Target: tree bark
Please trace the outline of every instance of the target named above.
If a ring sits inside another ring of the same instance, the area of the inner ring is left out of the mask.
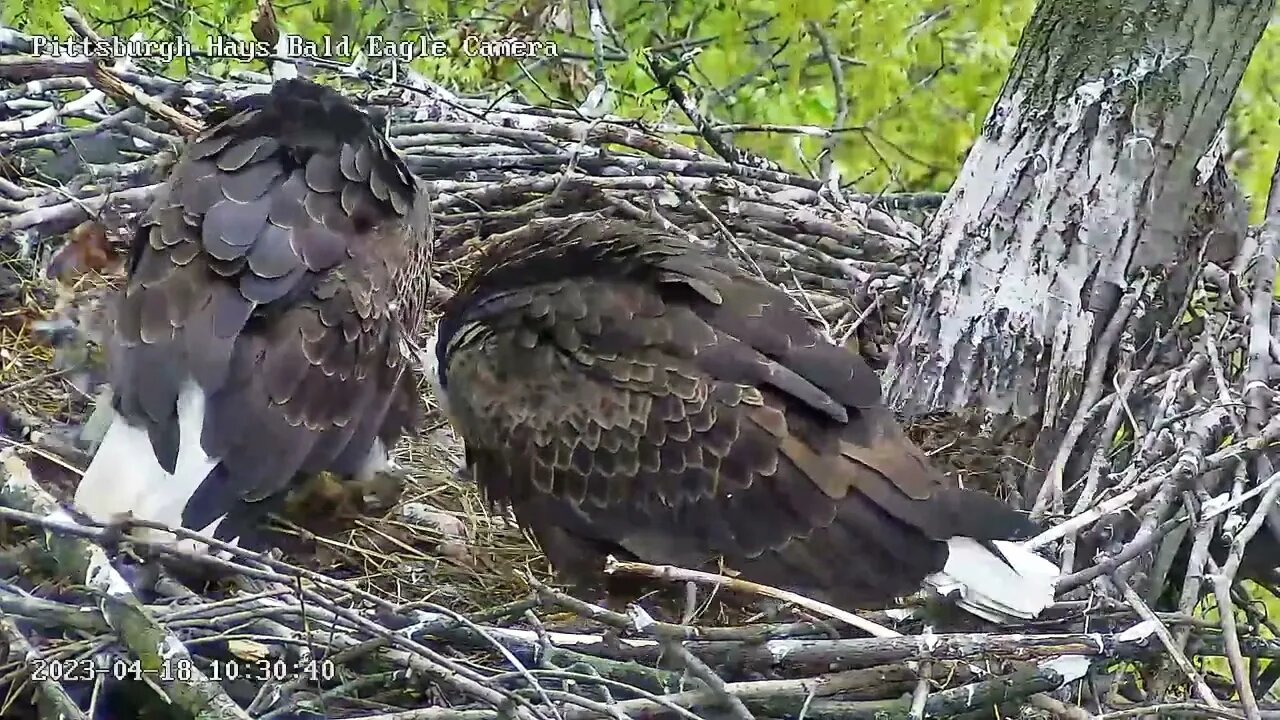
[[[1212,188],[1222,180],[1220,128],[1252,52],[1271,16],[1274,1],[1134,0],[1091,3],[1041,0],[1021,39],[1011,72],[926,238],[926,273],[917,287],[885,377],[888,400],[905,415],[978,409],[1023,420],[1043,414],[1042,426],[1059,441],[1083,395],[1091,364],[1112,358],[1119,328],[1106,332],[1114,317],[1131,313],[1136,297],[1122,303],[1146,270],[1157,284],[1148,295],[1142,334],[1159,333],[1174,322],[1197,258],[1213,234],[1204,223],[1203,208],[1222,195]]]

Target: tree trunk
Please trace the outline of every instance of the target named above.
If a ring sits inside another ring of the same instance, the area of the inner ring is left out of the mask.
[[[1203,208],[1221,193],[1210,189],[1226,177],[1219,172],[1222,123],[1252,52],[1270,18],[1274,1],[1160,2],[1135,0],[1092,3],[1042,0],[1024,32],[1007,81],[927,237],[926,273],[917,287],[885,377],[888,399],[903,414],[979,409],[1024,420],[1044,413],[1038,447],[1054,456],[1085,391],[1092,364],[1095,385],[1134,306],[1144,269],[1151,277],[1139,346],[1174,323],[1199,255],[1212,233],[1205,231]],[[1039,473],[1049,469],[1036,452]],[[1055,482],[1061,487],[1061,459]]]

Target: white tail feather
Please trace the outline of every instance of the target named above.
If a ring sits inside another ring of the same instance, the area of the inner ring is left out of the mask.
[[[944,595],[953,596],[958,606],[973,614],[995,623],[1014,623],[1033,619],[1053,602],[1058,569],[1055,564],[1013,542],[996,540],[992,543],[1006,557],[1002,558],[971,538],[958,536],[948,540],[949,555],[943,570],[927,577],[925,583]]]
[[[179,451],[173,474],[166,472],[158,463],[145,429],[130,424],[111,409],[109,425],[93,458],[77,488],[74,501],[76,508],[98,522],[109,522],[127,513],[134,518],[180,527],[183,511],[200,484],[219,461],[206,455],[200,441],[205,411],[205,395],[194,382],[183,385],[178,399]],[[171,534],[150,532],[142,535],[158,540]],[[220,518],[208,527],[199,532],[209,533],[221,522]]]

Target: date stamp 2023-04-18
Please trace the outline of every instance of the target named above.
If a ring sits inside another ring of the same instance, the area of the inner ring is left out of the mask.
[[[265,658],[257,660],[214,660],[197,671],[190,657],[178,657],[162,659],[158,668],[146,669],[139,660],[106,654],[100,654],[94,657],[80,658],[35,658],[30,660],[32,681],[91,682],[99,679],[126,680],[141,680],[145,678],[166,682],[191,682],[199,672],[209,679],[217,682],[240,679],[259,681],[285,681],[300,676],[313,681],[331,680],[337,673],[336,666],[328,659],[315,659],[293,662],[280,658]]]

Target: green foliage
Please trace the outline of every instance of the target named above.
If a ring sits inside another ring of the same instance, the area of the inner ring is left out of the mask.
[[[616,112],[652,123],[689,124],[650,77],[645,57],[650,49],[669,61],[686,60],[683,82],[703,113],[720,123],[834,126],[840,106],[819,34],[824,34],[841,65],[847,114],[832,148],[841,178],[863,190],[945,190],[953,180],[1001,85],[1035,0],[886,0],[882,2],[821,0],[601,0],[613,33],[605,38],[606,76],[617,97]],[[283,29],[318,43],[326,36],[349,38],[357,48],[371,35],[412,40],[422,36],[445,41],[451,52],[442,57],[421,57],[411,63],[416,70],[463,93],[494,93],[499,84],[510,83],[529,100],[578,106],[594,86],[597,69],[586,1],[571,0],[276,0],[276,11]],[[249,40],[255,0],[73,0],[74,5],[102,31],[125,36],[140,31],[153,39],[183,33],[201,51],[217,36]],[[1253,202],[1254,220],[1259,219],[1279,141],[1280,27],[1269,28],[1248,70],[1232,112],[1231,141],[1233,167]],[[743,131],[733,141],[800,172],[817,167],[825,142],[818,137]],[[559,59],[470,57],[461,51],[468,35],[556,41]],[[35,33],[67,35],[57,0],[3,3],[0,20]],[[214,72],[240,67],[262,70],[264,65],[221,59]],[[185,58],[165,69],[177,75],[187,71]]]
[[[1247,580],[1243,585],[1255,602],[1255,610],[1268,618],[1280,617],[1280,599],[1262,586]],[[1196,662],[1203,672],[1210,672],[1225,678],[1232,677],[1230,666],[1226,658],[1199,657]],[[1197,606],[1194,614],[1210,622],[1217,623],[1220,617],[1215,595],[1209,593]],[[1237,607],[1235,615],[1237,627],[1252,627],[1255,621],[1241,608]],[[1265,639],[1276,639],[1271,630],[1266,624],[1260,624],[1252,634]],[[1273,660],[1257,660],[1257,671],[1262,673]]]
[[[1280,85],[1280,24],[1272,22],[1265,32],[1252,58],[1233,104],[1230,145],[1236,152],[1232,168],[1251,200],[1252,221],[1261,222],[1271,177],[1280,147],[1280,96],[1276,93]]]

